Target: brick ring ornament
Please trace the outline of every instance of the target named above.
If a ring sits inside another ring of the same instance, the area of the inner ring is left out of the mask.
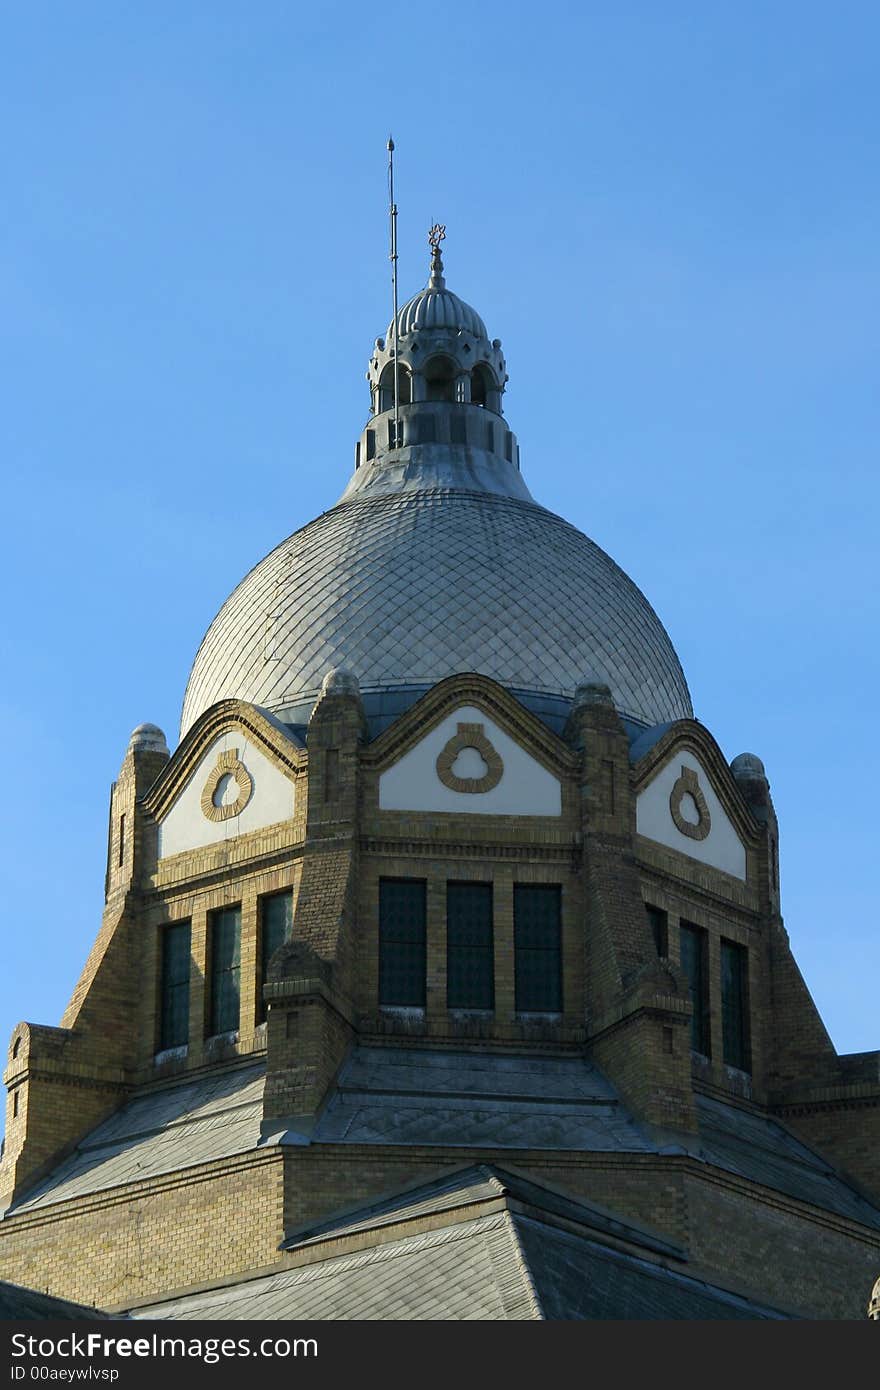
[[[697,773],[690,768],[682,765],[680,775],[673,787],[669,800],[670,813],[677,829],[687,837],[699,841],[703,840],[709,835],[711,828],[711,816],[703,793],[700,787]],[[686,820],[681,813],[681,802],[686,795],[690,796],[700,817],[696,823]]]
[[[438,756],[435,764],[438,777],[442,784],[453,791],[468,793],[485,793],[497,786],[503,775],[503,760],[486,736],[483,723],[458,723],[456,734],[448,740]],[[486,766],[486,772],[480,777],[460,777],[452,771],[460,752],[466,749],[476,749]]]
[[[238,815],[249,802],[253,791],[253,781],[245,766],[239,758],[238,749],[232,749],[220,753],[216,764],[205,783],[201,796],[201,809],[206,818],[215,822],[221,822]],[[238,796],[234,801],[222,804],[217,803],[216,798],[219,788],[226,777],[232,777],[238,790]]]

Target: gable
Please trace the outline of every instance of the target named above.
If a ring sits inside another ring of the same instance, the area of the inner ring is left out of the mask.
[[[162,858],[223,841],[291,818],[294,808],[294,783],[250,739],[246,730],[232,727],[216,738],[201,757],[194,772],[160,821],[158,855]]]
[[[636,826],[638,834],[745,881],[746,877],[746,850],[741,838],[724,809],[700,760],[690,750],[678,749],[673,752],[667,761],[638,796],[636,807]]]
[[[562,811],[561,782],[480,709],[475,706],[463,705],[455,709],[379,777],[379,805],[382,810],[443,811],[503,815],[560,816]]]

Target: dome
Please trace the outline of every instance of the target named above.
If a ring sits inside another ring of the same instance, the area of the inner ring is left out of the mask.
[[[401,337],[416,331],[428,329],[438,330],[464,331],[481,340],[488,337],[484,322],[475,310],[450,290],[428,285],[405,304],[398,312],[398,332]],[[393,329],[389,324],[388,334],[389,340]]]
[[[434,227],[429,242],[432,247],[431,273],[427,286],[410,299],[398,312],[397,319],[398,334],[402,338],[418,330],[465,331],[478,339],[489,340],[485,324],[475,310],[446,287],[439,242],[445,235],[445,228]],[[393,337],[393,318],[388,330],[388,338]],[[438,239],[434,239],[434,232],[439,233]]]
[[[157,725],[149,723],[144,723],[134,728],[129,741],[129,748],[135,748],[145,751],[161,752],[167,755],[169,751],[164,733]]]
[[[362,692],[431,686],[450,674],[476,671],[517,692],[571,697],[585,679],[607,683],[618,711],[647,726],[693,715],[685,678],[666,631],[639,589],[601,549],[569,523],[532,502],[480,492],[428,488],[342,502],[288,538],[247,576],[220,610],[197,654],[184,701],[182,733],[216,701],[234,696],[279,713],[317,698],[328,669],[343,666],[356,676]]]
[[[359,687],[372,729],[450,674],[478,673],[498,681],[560,731],[579,686],[606,686],[620,715],[647,727],[693,715],[684,674],[662,624],[639,589],[591,539],[534,501],[519,472],[519,447],[502,411],[501,393],[507,378],[499,340],[489,341],[482,319],[446,287],[439,247],[445,229],[436,225],[431,232],[432,261],[429,285],[399,311],[400,343],[390,347],[378,339],[370,360],[371,414],[356,449],[355,472],[338,504],[288,538],[250,572],[223,606],[202,642],[189,679],[182,715],[182,735],[215,702],[234,697],[260,706],[292,724],[305,724],[331,670]],[[397,403],[385,380],[398,345],[405,389]],[[451,344],[449,328],[480,337],[479,353],[463,338]],[[441,376],[428,369],[440,359],[445,365]]]

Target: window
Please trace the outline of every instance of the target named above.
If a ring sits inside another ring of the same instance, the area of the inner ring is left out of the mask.
[[[376,434],[375,429],[367,429],[365,439],[366,451],[366,462],[375,458],[376,446],[375,442]]]
[[[416,442],[421,444],[436,442],[437,433],[436,426],[436,417],[432,414],[418,414],[415,419],[415,423],[417,432],[416,437]]]
[[[723,1060],[728,1065],[744,1071],[750,1070],[748,1027],[747,988],[747,971],[748,961],[746,948],[726,940],[721,940],[721,989]]]
[[[125,814],[122,814],[119,823],[119,838],[118,861],[119,866],[123,866],[125,853],[125,829],[126,821]]]
[[[562,1008],[561,948],[561,891],[558,886],[514,885],[515,1005],[516,1013],[539,1012],[560,1012]]]
[[[486,364],[478,364],[471,373],[471,401],[478,406],[496,408],[497,382],[492,372]]]
[[[494,1004],[493,899],[491,884],[475,883],[447,883],[447,1008],[455,1009],[493,1010]]]
[[[293,920],[293,895],[291,890],[263,897],[260,901],[260,972],[257,1002],[257,1022],[263,1022],[266,1016],[265,1005],[263,1001],[263,989],[268,977],[268,968],[271,958],[284,942],[290,939]]]
[[[492,422],[487,422],[486,431],[486,449],[493,454],[495,450],[495,430]]]
[[[403,446],[404,440],[404,426],[402,421],[391,418],[388,422],[388,447],[391,449]]]
[[[19,1108],[20,1100],[19,1089],[16,1089],[13,1093],[13,1118],[17,1118],[19,1113]]]
[[[424,1008],[426,995],[426,881],[413,879],[380,879],[379,888],[379,1005]]]
[[[708,972],[706,966],[707,943],[705,931],[691,924],[682,922],[680,928],[680,946],[681,964],[688,981],[690,997],[693,1005],[691,1032],[691,1046],[694,1051],[710,1056],[710,1046],[708,984]]]
[[[379,385],[379,413],[394,409],[394,362],[389,362],[383,370]],[[405,365],[401,363],[398,370],[398,404],[403,405],[411,403],[411,379],[409,371]]]
[[[188,1043],[191,942],[191,929],[189,921],[165,927],[161,934],[161,964],[159,1046],[160,1050],[184,1046]]]
[[[648,920],[658,957],[666,957],[668,953],[668,927],[667,912],[651,905],[646,905]]]
[[[435,356],[426,363],[423,369],[426,391],[426,400],[433,401],[455,402],[455,380],[458,374],[457,366],[450,358],[443,356]]]
[[[467,444],[466,421],[465,414],[454,413],[450,415],[450,442],[454,444]]]
[[[216,911],[210,915],[210,1009],[208,1034],[212,1036],[237,1031],[240,1021],[240,951],[241,917],[240,906]]]

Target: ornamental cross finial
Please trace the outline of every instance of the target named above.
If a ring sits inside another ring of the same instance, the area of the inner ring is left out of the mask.
[[[445,237],[445,225],[436,223],[429,229],[428,240],[431,250],[431,274],[428,287],[435,289],[442,289],[446,286],[443,276],[443,264],[440,244]]]

